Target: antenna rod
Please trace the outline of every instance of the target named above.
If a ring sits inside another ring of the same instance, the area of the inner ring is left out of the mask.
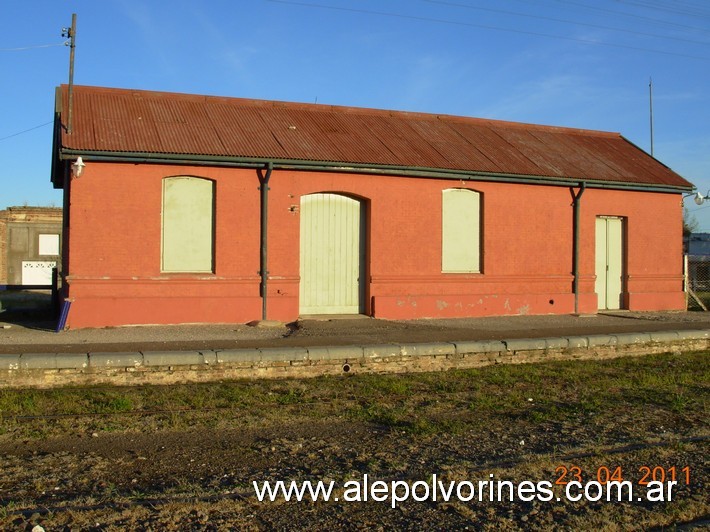
[[[68,90],[68,107],[67,130],[68,135],[72,133],[73,105],[73,87],[74,65],[75,47],[76,25],[77,14],[72,14],[72,23],[71,28],[66,31],[66,33],[69,39],[68,44],[70,47],[69,81]]]
[[[652,82],[652,78],[649,78],[649,95],[650,117],[650,153],[653,157],[654,153],[654,141],[653,118],[653,103]]]

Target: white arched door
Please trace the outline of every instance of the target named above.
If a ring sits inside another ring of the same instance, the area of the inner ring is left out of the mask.
[[[300,222],[300,314],[356,314],[362,311],[362,291],[363,247],[361,205],[360,201],[343,195],[328,193],[317,193],[301,197]]]

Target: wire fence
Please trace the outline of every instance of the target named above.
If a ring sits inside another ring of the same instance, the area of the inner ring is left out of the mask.
[[[710,256],[686,256],[686,283],[687,305],[688,310],[693,310],[708,311],[710,308]]]

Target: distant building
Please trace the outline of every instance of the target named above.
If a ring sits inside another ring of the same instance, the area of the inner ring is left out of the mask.
[[[0,211],[0,285],[51,285],[51,273],[53,268],[60,265],[62,241],[62,208],[15,206]]]
[[[63,189],[66,221],[62,298],[71,302],[66,325],[73,328],[136,324],[247,322],[260,319],[291,321],[308,314],[358,314],[395,319],[531,314],[593,313],[608,309],[653,310],[684,309],[681,198],[694,186],[619,134],[455,116],[80,86],[73,87],[72,132],[67,132],[68,94],[66,85],[57,90],[52,175],[53,186]]]

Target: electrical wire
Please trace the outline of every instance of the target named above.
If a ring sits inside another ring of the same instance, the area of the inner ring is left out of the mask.
[[[634,35],[673,40],[697,44],[710,45],[710,42],[693,40],[679,37],[668,36],[625,29],[602,25],[555,18],[492,8],[483,7],[442,0],[422,0],[429,3],[476,10],[530,18],[576,25],[625,33]]]
[[[678,9],[678,5],[674,3],[672,7],[665,6],[662,4],[651,2],[645,2],[626,0],[619,0],[621,4],[626,4],[664,12],[679,15],[706,18],[710,17],[710,13],[700,10],[696,11],[692,8],[683,10]]]
[[[695,59],[705,61],[710,61],[710,56],[702,56],[636,46],[612,43],[596,40],[550,34],[538,32],[487,25],[470,23],[459,21],[396,13],[375,11],[371,10],[336,6],[291,0],[265,0],[274,3],[320,9],[324,9],[398,18],[404,19],[485,29],[527,35],[565,40],[591,45],[628,49],[645,52]]]
[[[687,29],[704,33],[710,33],[709,29],[701,27],[683,24],[641,15],[628,13],[611,9],[594,6],[570,0],[555,0],[560,3],[580,7],[585,9],[614,15],[646,22],[649,22],[653,24],[671,26],[684,29]],[[517,0],[519,1],[526,2],[526,0]]]
[[[66,46],[67,44],[65,41],[64,43],[37,45],[23,47],[7,48],[0,48],[0,52],[21,51],[44,48],[63,46]]]
[[[1,141],[20,135],[40,128],[53,123],[53,119],[52,121],[47,122],[19,132],[3,137],[0,138],[0,142]]]
[[[701,207],[694,209],[688,209],[688,212],[692,214],[693,213],[710,208],[710,206],[703,206],[705,207]],[[687,206],[686,207],[687,209]]]

